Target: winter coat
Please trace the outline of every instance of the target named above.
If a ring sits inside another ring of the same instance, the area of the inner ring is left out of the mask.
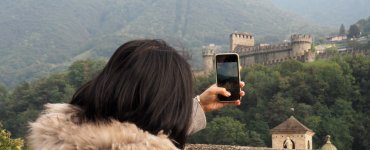
[[[77,116],[82,112],[80,108],[69,104],[46,104],[45,109],[36,121],[30,124],[30,133],[28,137],[29,146],[31,150],[112,150],[129,149],[133,150],[142,149],[177,149],[168,137],[168,136],[160,132],[156,136],[139,128],[134,124],[126,122],[121,122],[114,120],[110,123],[101,124],[91,123],[81,123],[81,119]],[[198,103],[194,100],[193,109],[193,119],[189,134],[196,132],[205,127],[205,116],[203,111]]]

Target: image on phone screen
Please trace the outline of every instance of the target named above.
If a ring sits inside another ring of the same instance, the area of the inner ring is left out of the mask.
[[[220,101],[234,101],[240,99],[240,88],[239,81],[240,83],[239,75],[239,71],[238,56],[236,55],[218,55],[217,57],[216,55],[216,60],[217,80],[217,84],[219,87],[223,87],[232,94],[231,95],[230,97],[227,97],[220,95],[218,97]]]

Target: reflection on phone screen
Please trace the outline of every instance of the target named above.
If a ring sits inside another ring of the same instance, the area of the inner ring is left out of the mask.
[[[219,96],[219,100],[222,101],[231,101],[238,100],[240,97],[239,76],[238,63],[236,62],[217,62],[217,82],[219,87],[223,87],[232,94],[231,95],[230,97]]]

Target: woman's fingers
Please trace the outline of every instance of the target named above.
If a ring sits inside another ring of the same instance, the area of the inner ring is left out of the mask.
[[[240,84],[240,88],[243,88],[245,86],[245,82],[241,81]]]
[[[221,103],[225,106],[239,106],[241,103],[241,101],[239,100],[231,102],[223,102]]]
[[[245,96],[245,92],[244,91],[240,91],[240,95],[241,97]]]
[[[214,90],[215,94],[219,94],[224,96],[227,97],[228,97],[232,94],[226,90],[226,89],[222,87],[216,87],[218,86],[214,87],[213,92]]]

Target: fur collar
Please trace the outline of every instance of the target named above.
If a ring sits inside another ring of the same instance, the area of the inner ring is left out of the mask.
[[[105,149],[109,150],[130,149],[134,150],[139,149],[177,149],[167,136],[161,133],[157,135],[153,135],[139,128],[135,125],[131,123],[122,123],[114,120],[109,124],[98,124],[87,123],[77,124],[80,120],[77,116],[81,111],[80,109],[69,104],[45,104],[46,109],[36,121],[30,124],[30,133],[28,140],[31,149],[36,150],[96,150]]]

